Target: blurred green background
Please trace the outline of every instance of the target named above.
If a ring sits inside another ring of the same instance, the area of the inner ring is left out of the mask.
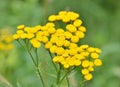
[[[22,24],[24,24],[28,26],[33,26],[46,23],[47,17],[51,14],[55,14],[62,10],[68,10],[76,12],[80,14],[80,17],[83,21],[83,25],[86,26],[87,30],[85,39],[80,41],[83,44],[88,44],[92,46],[98,47],[102,49],[102,53],[100,56],[103,61],[103,66],[101,67],[96,68],[94,74],[93,72],[93,76],[94,76],[92,80],[85,83],[84,87],[120,87],[120,34],[120,0],[0,0],[0,29],[8,28],[14,33],[16,30],[16,26]],[[40,84],[39,78],[37,78],[34,66],[25,49],[21,47],[18,43],[14,42],[15,46],[15,47],[10,53],[9,58],[5,59],[7,60],[6,66],[7,66],[7,70],[3,69],[5,68],[1,61],[0,62],[0,87],[10,87],[5,84],[9,83],[13,85],[13,87],[41,87]],[[41,49],[40,47],[40,55],[39,53],[41,60],[39,61],[43,61],[43,68],[44,68],[43,72],[47,72],[46,76],[45,74],[47,87],[51,87],[48,85],[51,84],[55,81],[52,79],[55,79],[54,74],[50,73],[55,71],[54,70],[51,65],[47,51],[42,47]],[[78,72],[74,75],[78,78],[74,78],[73,86],[70,87],[74,87],[75,82],[79,82],[79,76],[80,72]],[[0,56],[0,60],[1,60],[4,56],[1,51]]]

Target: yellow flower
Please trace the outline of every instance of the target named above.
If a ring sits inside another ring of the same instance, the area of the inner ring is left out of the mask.
[[[73,35],[69,32],[67,30],[64,34],[67,39],[70,39],[72,36]]]
[[[17,34],[19,35],[24,33],[24,31],[22,30],[17,30]]]
[[[91,57],[94,59],[99,58],[99,55],[96,53],[91,53]]]
[[[36,38],[34,38],[30,40],[30,43],[34,46],[32,47],[38,48],[42,45],[41,44]]]
[[[62,16],[62,21],[65,22],[65,23],[70,21],[70,18],[66,16]]]
[[[69,68],[70,67],[69,64],[65,63],[67,64],[64,64],[64,68]]]
[[[79,16],[80,15],[74,12],[68,12],[67,15],[72,21],[76,20]]]
[[[56,52],[58,55],[62,55],[64,52],[64,48],[60,47],[59,46],[56,50]]]
[[[63,44],[66,48],[67,47],[70,45],[70,41],[66,40],[64,40]]]
[[[94,63],[90,61],[89,64],[90,67],[93,67],[94,65]]]
[[[77,52],[76,48],[77,50],[77,44],[75,43],[70,43],[69,49],[70,48],[71,49],[75,49]]]
[[[74,33],[72,32],[76,32],[77,28],[73,25],[72,24],[68,24],[66,27],[66,28],[68,31]]]
[[[84,50],[88,48],[90,46],[86,45],[81,45],[80,48]]]
[[[76,55],[77,53],[76,49],[71,49],[69,50],[70,54],[71,55]]]
[[[24,33],[20,35],[20,38],[24,39],[27,38],[27,34]]]
[[[66,15],[68,13],[65,11],[61,11],[57,14],[60,15]]]
[[[51,21],[56,21],[56,15],[53,15],[49,16],[48,20]]]
[[[89,52],[94,52],[96,50],[92,47],[90,47],[86,50]]]
[[[43,39],[40,40],[44,43],[47,43],[48,41],[48,37],[44,36],[40,37]]]
[[[77,36],[80,38],[84,38],[85,36],[85,34],[84,33],[80,31],[76,31],[75,34]]]
[[[82,55],[86,57],[90,56],[89,55],[89,52],[84,52],[84,51],[80,53]]]
[[[85,59],[85,57],[84,56],[80,54],[77,54],[75,55],[76,59],[81,60]]]
[[[83,75],[89,74],[89,70],[87,69],[82,69],[82,71],[81,71]]]
[[[26,36],[26,38],[30,39],[34,37],[34,34],[28,33]]]
[[[102,65],[102,61],[99,59],[95,59],[94,62],[95,66],[101,66]]]
[[[17,40],[18,39],[21,37],[17,34],[14,34],[13,37],[13,39]]]
[[[88,60],[84,60],[83,62],[82,60],[82,66],[84,67],[88,67],[89,65],[89,61]]]
[[[74,65],[76,66],[80,66],[81,62],[80,60],[74,60]]]
[[[56,29],[53,27],[49,28],[48,27],[48,32],[51,34],[55,33]]]
[[[57,46],[54,45],[50,47],[50,52],[52,53],[56,53]]]
[[[79,40],[80,39],[76,36],[72,36],[71,39],[71,40],[73,43],[77,43]]]
[[[64,30],[62,28],[58,28],[56,31],[56,33],[60,33],[58,34],[64,33]]]
[[[94,68],[92,67],[88,67],[88,69],[90,72],[94,71]]]
[[[83,77],[87,80],[91,80],[92,78],[92,74],[88,73],[90,74],[88,74]]]
[[[52,43],[51,42],[47,42],[46,44],[45,42],[45,48],[48,49],[52,46]]]
[[[20,25],[16,27],[18,28],[16,29],[24,29],[25,25]]]
[[[81,26],[82,22],[83,21],[78,19],[74,21],[73,24],[73,25],[77,27]]]
[[[48,28],[56,26],[55,25],[55,24],[51,22],[48,22],[46,25]]]
[[[81,26],[77,29],[80,30],[82,32],[86,32],[86,28],[83,26]]]
[[[95,48],[95,52],[97,53],[101,53],[102,52],[99,48]]]
[[[60,40],[56,40],[56,45],[59,46],[63,46],[64,42],[65,41]]]

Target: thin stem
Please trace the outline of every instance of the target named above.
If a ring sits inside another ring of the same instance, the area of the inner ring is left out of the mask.
[[[70,87],[69,79],[67,75],[66,78],[67,81],[68,87]]]
[[[42,82],[43,87],[46,87],[42,76],[40,70],[38,66],[36,67],[37,69],[37,71],[40,78]]]
[[[52,63],[56,71],[57,73],[58,71],[57,67],[53,61],[52,62]],[[51,51],[48,51],[50,55],[51,59],[51,61],[53,57],[51,53],[49,52]]]
[[[60,80],[61,69],[61,65],[57,74],[57,78],[56,83],[58,86],[59,87],[60,82],[59,84]]]
[[[38,57],[37,48],[35,48],[36,59],[37,63],[36,63],[38,67],[39,62],[38,59]]]
[[[18,39],[17,42],[23,47],[24,47],[20,41]]]
[[[34,59],[33,55],[32,55],[26,42],[27,41],[24,41],[28,52],[35,66],[37,66],[37,64],[35,60]]]
[[[61,84],[62,82],[67,75],[73,70],[76,68],[74,66],[74,68],[66,72],[65,74],[60,81]]]
[[[45,87],[45,82],[44,84],[43,78],[40,71],[39,66],[38,58],[37,49],[35,49],[36,59],[36,61],[35,61],[33,56],[30,50],[29,49],[28,45],[27,45],[26,41],[24,41],[27,48],[27,50],[30,55],[33,62],[35,66],[39,76],[42,82],[43,87]]]
[[[44,81],[39,68],[39,64],[38,57],[37,48],[35,48],[36,60],[36,68],[39,76],[42,82],[43,86],[44,87],[45,87]]]

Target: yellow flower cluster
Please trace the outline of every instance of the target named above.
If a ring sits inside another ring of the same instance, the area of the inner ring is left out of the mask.
[[[90,80],[92,79],[92,75],[91,72],[94,71],[94,66],[100,66],[102,65],[102,61],[99,59],[99,55],[101,52],[102,51],[98,48],[91,47],[87,45],[84,45],[78,46],[78,42],[81,41],[79,40],[85,37],[86,28],[83,26],[82,25],[82,21],[83,20],[79,19],[79,14],[78,14],[74,12],[61,11],[56,15],[52,15],[48,17],[49,22],[43,26],[39,25],[34,27],[27,27],[23,25],[18,26],[17,29],[18,29],[16,34],[13,35],[13,38],[16,39],[29,39],[31,44],[34,46],[32,47],[39,48],[41,45],[41,43],[44,43],[46,49],[47,49],[52,53],[56,55],[53,59],[54,64],[55,63],[58,63],[62,65],[63,65],[63,67],[67,69],[67,68],[79,66],[83,68],[82,69],[81,71],[84,76],[84,77],[86,80]],[[64,28],[58,27],[57,27],[55,23],[57,20],[57,22],[61,21],[66,24]]]
[[[8,51],[12,49],[14,48],[12,47],[14,47],[12,43],[13,39],[11,34],[9,30],[7,29],[0,29],[0,50],[3,51]]]

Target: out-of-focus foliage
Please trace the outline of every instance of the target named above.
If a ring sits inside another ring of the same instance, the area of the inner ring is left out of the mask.
[[[96,70],[95,71],[93,79],[85,84],[84,86],[87,87],[120,87],[120,82],[119,84],[120,78],[120,54],[120,50],[119,52],[120,46],[120,15],[120,0],[0,0],[0,29],[4,28],[5,27],[11,27],[10,30],[15,31],[16,29],[15,27],[20,24],[24,24],[30,26],[41,24],[45,23],[47,16],[51,14],[54,14],[61,10],[68,10],[76,12],[80,14],[80,18],[82,19],[84,24],[87,28],[87,31],[86,36],[84,40],[81,40],[81,44],[89,43],[92,46],[102,48],[102,53],[100,56],[103,61],[103,66]],[[6,79],[9,83],[16,87],[40,87],[39,78],[37,78],[36,73],[34,69],[34,66],[27,53],[25,49],[20,46],[15,41],[16,48],[10,52],[9,61],[13,62],[11,66],[10,67],[9,63],[5,66],[9,66],[9,69],[4,68],[4,70],[8,70],[9,71],[4,72],[0,69],[0,75]],[[44,49],[43,46],[40,50],[40,54],[39,54],[41,59],[38,61],[43,61],[43,62],[40,67],[44,67],[43,73],[44,72],[49,72],[43,76],[48,78],[47,79],[47,86],[53,82],[53,78],[55,78],[54,74],[50,72],[55,70],[49,65],[52,65],[48,54]],[[81,72],[79,70],[75,72],[75,76],[73,79],[72,77],[74,74],[70,75],[70,80],[73,85],[70,87],[75,87],[75,83],[79,83],[80,81],[80,76]],[[0,87],[7,87],[5,82],[0,77]],[[0,53],[0,61],[4,57],[2,53]]]

